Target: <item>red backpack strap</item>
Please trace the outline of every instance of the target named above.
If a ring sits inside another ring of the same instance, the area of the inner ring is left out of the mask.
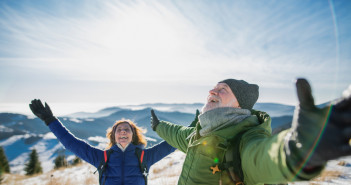
[[[142,150],[140,160],[141,164],[143,162],[144,152],[144,150]]]
[[[105,171],[106,170],[108,161],[110,156],[113,151],[114,150],[111,149],[103,151],[104,152],[103,157],[100,162],[99,166],[98,166],[96,171],[93,173],[95,174],[97,170],[99,173],[99,183],[100,185],[104,185],[105,184],[106,176],[105,174],[104,179],[102,179],[103,174]]]
[[[106,164],[107,161],[107,151],[105,149],[104,154],[104,158]]]
[[[144,150],[143,150],[140,148],[136,147],[135,149],[135,153],[138,159],[140,168],[142,173],[144,177],[145,183],[145,185],[147,185],[147,179],[148,173],[147,166],[146,162],[148,161],[143,161],[144,154]]]

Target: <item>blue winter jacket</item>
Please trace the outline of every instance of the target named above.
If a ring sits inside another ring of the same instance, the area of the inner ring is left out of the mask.
[[[143,148],[143,145],[137,145],[129,144],[124,153],[116,144],[111,148],[113,151],[110,156],[108,163],[108,167],[104,173],[107,177],[105,183],[107,185],[111,184],[116,185],[127,185],[131,184],[136,185],[145,185],[145,180],[141,172],[138,159],[135,153],[135,147]],[[50,129],[58,139],[66,148],[85,161],[91,164],[96,167],[98,167],[102,159],[104,154],[103,150],[98,149],[90,145],[81,139],[77,138],[64,127],[61,122],[57,120],[49,124]],[[148,169],[151,169],[149,167],[169,154],[175,151],[175,149],[164,141],[150,148],[144,149],[144,156],[143,160],[147,162]]]

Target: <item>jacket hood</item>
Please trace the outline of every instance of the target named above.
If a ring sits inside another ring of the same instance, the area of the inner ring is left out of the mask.
[[[252,115],[256,115],[256,116],[258,119],[259,123],[259,127],[261,127],[265,129],[271,133],[272,133],[271,123],[271,119],[269,115],[268,114],[268,113],[261,111],[259,111],[252,109],[251,112]]]

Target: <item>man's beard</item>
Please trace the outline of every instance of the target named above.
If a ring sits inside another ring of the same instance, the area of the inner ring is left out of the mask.
[[[231,107],[235,108],[235,106],[233,105],[235,102],[235,100],[232,100],[232,101],[225,104],[222,104],[221,99],[218,98],[219,101],[215,103],[207,102],[202,108],[202,112],[201,112],[202,114],[210,110],[211,110],[222,107]]]
[[[215,104],[211,103],[213,104],[206,103],[202,108],[202,114],[210,110],[221,107],[220,103],[219,102]]]

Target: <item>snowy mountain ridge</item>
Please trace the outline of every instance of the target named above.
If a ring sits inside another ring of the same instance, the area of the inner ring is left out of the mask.
[[[159,137],[155,132],[151,131],[150,122],[150,114],[151,106],[155,110],[160,119],[183,125],[189,125],[193,120],[196,109],[200,109],[204,104],[150,104],[134,105],[118,107],[108,107],[94,113],[75,113],[62,117],[58,117],[61,121],[75,136],[84,140],[92,145],[102,149],[106,146],[107,140],[105,136],[107,130],[116,120],[123,119],[130,119],[135,122],[141,127],[147,130],[146,137],[150,146],[160,141]],[[20,114],[10,113],[0,113],[0,146],[3,146],[9,161],[12,173],[23,174],[24,165],[28,159],[28,156],[32,148],[36,148],[42,162],[44,172],[50,171],[53,167],[53,160],[59,155],[65,155],[71,159],[75,156],[69,151],[65,150],[63,146],[58,142],[56,138],[42,121],[37,118]],[[291,116],[284,117],[283,115],[292,114],[294,107],[280,104],[261,104],[257,103],[258,109],[273,113],[275,115],[281,115],[282,117],[273,118],[276,125],[285,124],[291,120]]]

